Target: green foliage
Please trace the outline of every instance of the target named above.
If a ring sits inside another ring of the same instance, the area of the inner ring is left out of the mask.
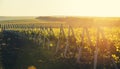
[[[111,62],[111,58],[113,58],[116,64],[120,65],[120,45],[119,41],[120,35],[120,31],[119,27],[111,27],[113,28],[106,27],[102,27],[101,30],[103,30],[98,32],[102,34],[98,34],[96,33],[97,31],[96,27],[94,27],[88,28],[88,31],[86,33],[85,30],[87,28],[73,28],[74,36],[71,32],[68,36],[69,30],[68,28],[63,28],[63,32],[59,32],[62,30],[58,28],[52,28],[52,34],[50,28],[43,27],[41,28],[36,28],[25,30],[20,30],[16,31],[14,30],[18,35],[18,36],[22,38],[24,42],[23,41],[23,46],[20,48],[18,60],[16,64],[18,67],[22,67],[23,65],[23,68],[27,66],[34,65],[39,68],[46,69],[58,69],[58,67],[59,67],[63,69],[69,68],[67,69],[75,69],[80,68],[81,65],[83,69],[84,68],[90,68],[92,69],[94,57],[94,54],[96,46],[98,47],[98,67],[103,68],[112,68],[113,66],[113,64],[109,62]],[[77,64],[76,61],[79,55],[79,48],[81,48],[82,49],[81,54],[80,63]],[[97,38],[98,35],[100,35],[98,39]],[[58,49],[58,50],[56,53],[56,49]],[[98,40],[98,44],[97,45],[97,40]],[[87,65],[88,67],[84,66]],[[90,43],[91,40],[91,45]],[[83,33],[84,31],[84,35]],[[89,33],[89,37],[88,35]],[[90,37],[90,41],[89,39]],[[67,47],[68,45],[68,49]],[[58,45],[58,48],[57,47]],[[102,67],[103,66],[105,67]]]

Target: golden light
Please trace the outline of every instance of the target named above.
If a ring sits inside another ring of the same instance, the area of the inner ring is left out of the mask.
[[[119,11],[120,12],[119,8],[120,4],[119,3],[120,1],[118,0],[5,0],[3,1],[4,0],[0,1],[1,5],[0,3],[0,10],[1,8],[0,15],[3,16],[91,16],[108,17],[119,17],[120,15]]]

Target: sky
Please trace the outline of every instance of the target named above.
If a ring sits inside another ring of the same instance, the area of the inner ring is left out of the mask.
[[[120,0],[0,0],[0,16],[94,16],[111,17],[120,17]]]

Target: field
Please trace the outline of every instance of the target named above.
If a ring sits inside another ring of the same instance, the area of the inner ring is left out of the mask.
[[[120,67],[120,29],[119,18],[109,18],[87,17],[89,18],[83,17],[80,18],[76,17],[38,17],[35,19],[30,19],[14,20],[10,20],[0,21],[1,27],[1,34],[0,32],[1,38],[0,36],[1,42],[1,66],[5,69],[56,69],[119,69]]]

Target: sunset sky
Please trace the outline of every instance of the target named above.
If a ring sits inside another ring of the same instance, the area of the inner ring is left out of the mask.
[[[0,0],[0,16],[94,16],[111,17],[120,17],[120,0]]]

